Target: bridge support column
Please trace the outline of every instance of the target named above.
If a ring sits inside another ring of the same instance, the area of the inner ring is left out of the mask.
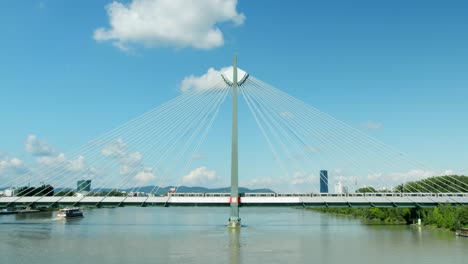
[[[233,69],[233,82],[232,86],[233,96],[232,121],[232,138],[231,161],[231,182],[230,213],[230,217],[228,223],[228,227],[233,228],[239,228],[241,225],[241,220],[239,217],[239,206],[240,200],[238,190],[238,136],[237,107],[238,91],[237,68],[237,58],[238,57],[234,56]]]

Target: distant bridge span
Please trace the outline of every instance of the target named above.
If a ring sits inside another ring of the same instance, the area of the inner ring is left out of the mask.
[[[246,196],[240,198],[239,206],[292,206],[315,207],[371,207],[386,208],[390,207],[409,208],[434,207],[440,204],[463,205],[468,205],[468,193],[425,194],[417,193],[373,193],[363,194],[359,193],[353,194],[246,194]],[[233,199],[227,194],[180,193],[167,196],[141,197],[105,197],[99,196],[77,197],[60,197],[56,196],[46,197],[4,197],[0,198],[0,207],[19,206],[51,207],[80,206],[112,207],[119,206],[230,206]]]

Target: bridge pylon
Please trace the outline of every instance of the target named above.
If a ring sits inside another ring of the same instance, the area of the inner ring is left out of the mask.
[[[241,219],[239,216],[239,210],[240,198],[238,188],[238,86],[244,82],[247,78],[248,74],[241,70],[238,70],[237,65],[237,56],[234,56],[233,67],[229,69],[222,73],[222,77],[226,83],[232,87],[233,102],[232,107],[232,134],[231,157],[231,184],[230,207],[230,216],[228,222],[228,227],[233,228],[239,228],[241,225]],[[238,80],[238,72],[241,75],[240,82]]]

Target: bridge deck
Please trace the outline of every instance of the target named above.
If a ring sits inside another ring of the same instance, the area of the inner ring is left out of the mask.
[[[439,204],[454,204],[452,205],[468,204],[468,195],[462,196],[398,196],[394,197],[376,196],[286,196],[264,197],[254,196],[241,198],[241,206],[300,206],[323,207],[433,207]],[[207,197],[203,196],[197,197],[172,196],[148,197],[91,197],[0,197],[0,207],[32,205],[39,206],[50,206],[54,205],[65,206],[76,205],[99,206],[124,206],[128,205],[145,206],[223,206],[229,206],[230,197]]]

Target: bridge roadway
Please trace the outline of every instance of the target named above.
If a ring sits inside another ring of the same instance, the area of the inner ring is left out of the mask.
[[[468,193],[450,194],[403,194],[374,193],[370,194],[346,194],[342,195],[330,194],[251,194],[240,198],[240,206],[294,206],[317,207],[403,207],[409,208],[422,207],[433,207],[439,204],[468,205]],[[229,206],[231,198],[226,194],[206,194],[188,193],[184,194],[179,193],[168,196],[140,197],[103,197],[99,196],[71,197],[0,197],[0,207],[15,206],[26,206],[47,207],[56,206],[60,207],[67,206],[95,206],[99,207],[132,206]]]

